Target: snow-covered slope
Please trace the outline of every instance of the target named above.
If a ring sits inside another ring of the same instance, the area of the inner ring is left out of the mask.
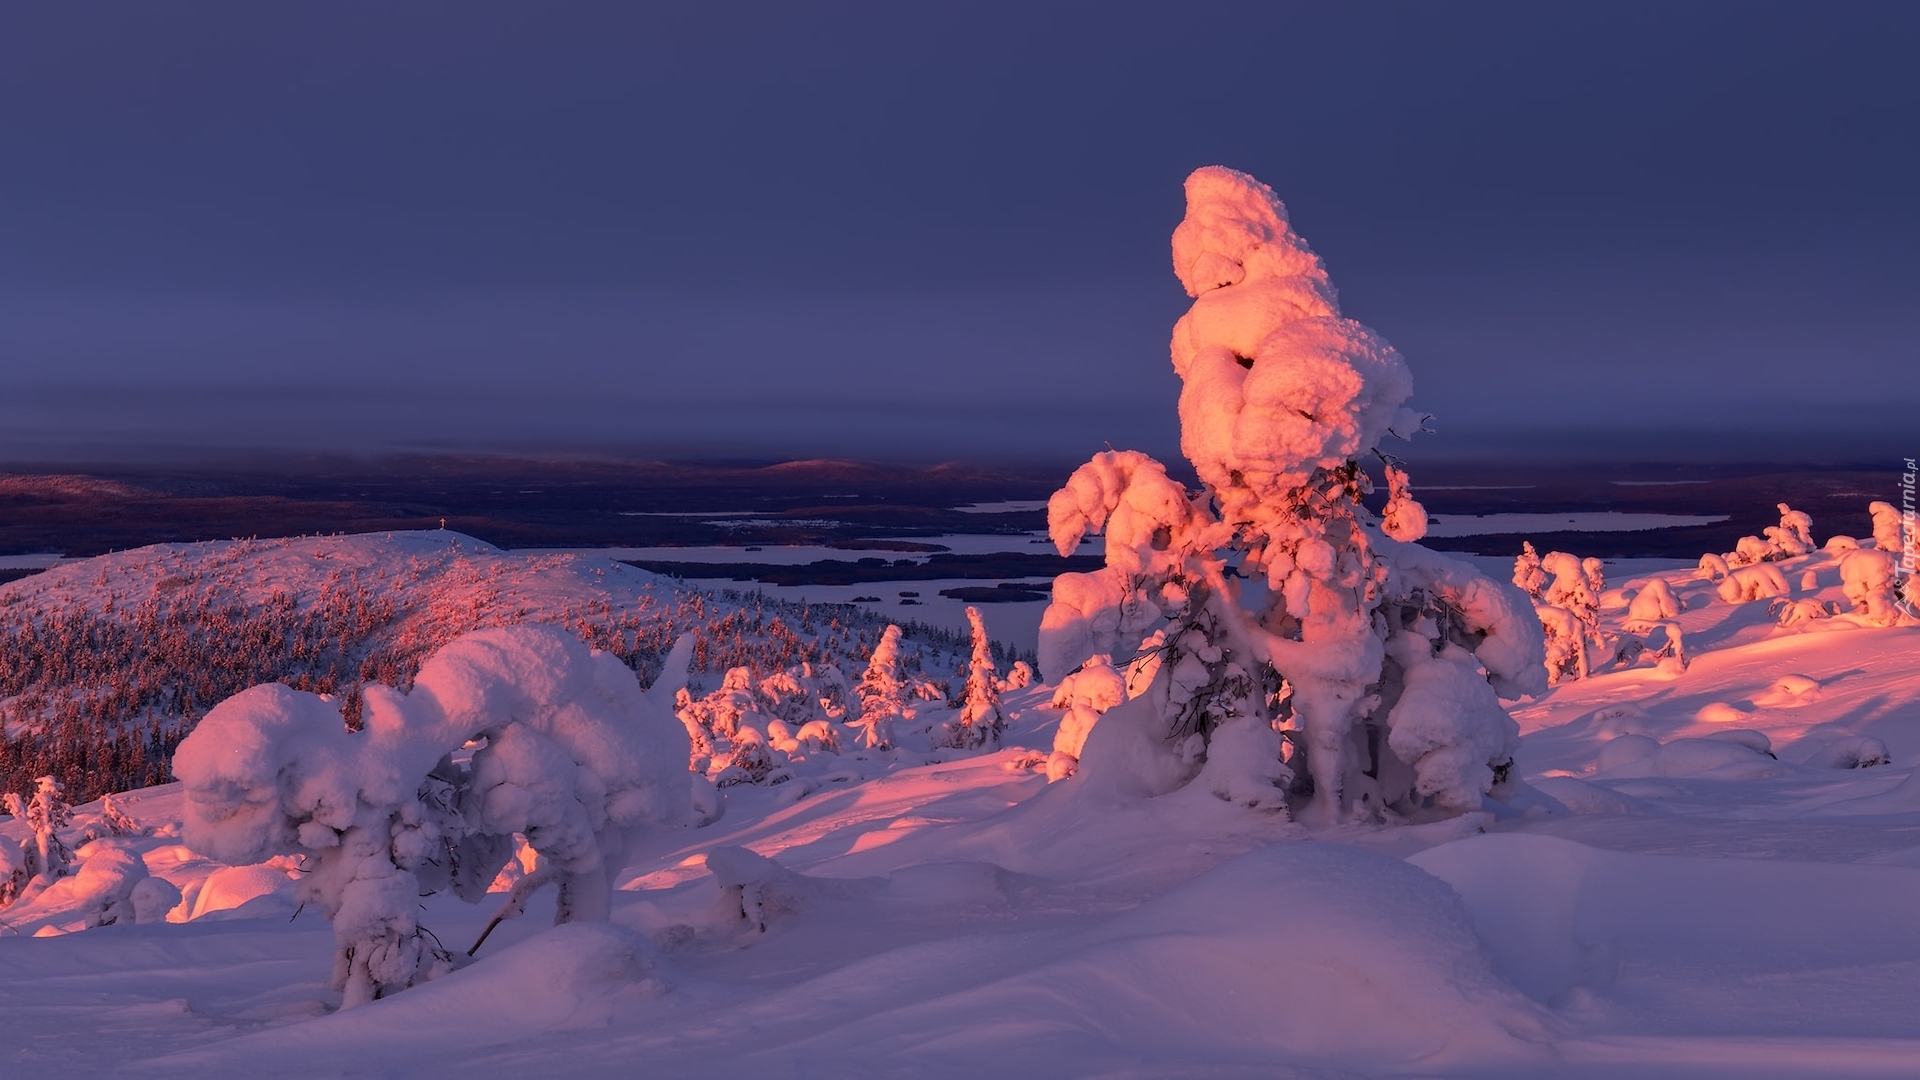
[[[10,741],[0,746],[0,789],[22,790],[37,775],[52,773],[85,799],[107,791],[166,781],[171,750],[208,708],[247,686],[270,680],[340,696],[347,715],[356,715],[363,681],[405,687],[427,653],[467,630],[519,622],[556,623],[620,657],[649,681],[679,633],[695,634],[694,686],[713,686],[729,668],[746,665],[760,677],[803,662],[859,664],[888,622],[852,606],[804,606],[734,592],[708,593],[609,559],[577,554],[514,554],[457,533],[437,531],[161,545],[70,563],[0,587],[0,720]],[[943,681],[964,667],[965,636],[910,626],[906,662]]]
[[[785,784],[731,786],[718,822],[654,835],[621,878],[611,925],[544,927],[552,905],[505,924],[464,970],[358,1009],[332,1013],[327,924],[292,905],[287,867],[219,868],[177,844],[178,789],[139,791],[122,804],[158,835],[111,840],[183,891],[172,922],[57,933],[79,921],[80,889],[0,913],[23,937],[0,931],[0,1037],[18,1068],[156,1075],[547,1075],[1157,1076],[1766,1077],[1908,1076],[1920,1067],[1920,629],[1854,627],[1842,616],[1781,629],[1764,601],[1726,603],[1709,581],[1667,572],[1692,660],[1683,672],[1654,661],[1564,684],[1515,710],[1525,729],[1518,762],[1535,789],[1509,808],[1419,827],[1345,826],[1315,833],[1187,787],[1155,800],[1042,772],[1057,717],[1043,685],[1007,693],[1009,749],[927,763],[925,754],[805,771]],[[459,953],[475,938],[490,909],[433,896],[420,919]],[[1798,599],[1835,599],[1834,557],[1822,553],[1780,563]],[[1619,630],[1638,579],[1602,605],[1605,628]],[[94,822],[98,805],[82,807],[69,835]]]

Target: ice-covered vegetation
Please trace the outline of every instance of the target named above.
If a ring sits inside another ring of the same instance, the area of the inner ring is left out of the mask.
[[[1235,789],[1282,788],[1262,805],[1290,804],[1309,821],[1402,818],[1476,810],[1508,773],[1517,732],[1498,701],[1545,690],[1539,623],[1520,592],[1482,576],[1467,562],[1418,547],[1426,523],[1403,471],[1381,448],[1382,439],[1416,432],[1422,418],[1406,408],[1412,380],[1399,354],[1365,326],[1341,316],[1327,274],[1270,189],[1245,174],[1214,166],[1187,180],[1187,216],[1173,234],[1174,270],[1194,302],[1172,331],[1172,360],[1181,383],[1182,448],[1203,484],[1190,493],[1143,453],[1103,452],[1076,472],[1049,503],[1050,533],[1063,554],[1090,532],[1105,533],[1107,566],[1096,573],[1062,575],[1041,629],[1042,673],[1058,682],[1096,655],[1135,658],[1152,636],[1159,667],[1137,694],[1149,700],[1175,773],[1243,769]],[[1381,466],[1391,493],[1382,519],[1364,508],[1369,463]],[[1223,730],[1231,741],[1209,752]]]

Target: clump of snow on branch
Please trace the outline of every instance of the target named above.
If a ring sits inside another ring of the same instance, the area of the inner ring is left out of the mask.
[[[1079,468],[1049,502],[1049,534],[1064,555],[1089,532],[1105,532],[1107,566],[1095,573],[1061,575],[1041,628],[1042,673],[1059,682],[1097,654],[1149,673],[1149,684],[1098,723],[1159,724],[1155,738],[1107,741],[1179,757],[1142,790],[1160,790],[1165,776],[1205,777],[1202,786],[1228,802],[1279,809],[1291,800],[1314,821],[1453,813],[1474,807],[1504,776],[1518,732],[1497,699],[1545,690],[1539,623],[1520,592],[1481,577],[1469,564],[1413,545],[1427,524],[1404,469],[1378,449],[1383,436],[1418,431],[1422,418],[1405,407],[1412,381],[1399,354],[1367,327],[1341,316],[1328,275],[1269,189],[1247,175],[1216,167],[1198,170],[1187,181],[1188,213],[1173,237],[1174,270],[1195,303],[1174,329],[1170,351],[1181,389],[1182,446],[1203,485],[1190,493],[1145,454],[1110,450]],[[1361,459],[1380,461],[1390,493],[1379,519],[1359,502],[1372,488]],[[1141,754],[1109,751],[1078,762],[1091,783],[1104,761],[1141,763]],[[1475,680],[1488,697],[1464,688],[1459,679]],[[1055,774],[1073,767],[1057,755]]]
[[[557,920],[605,920],[611,903],[610,874],[623,865],[630,832],[685,822],[690,815],[687,734],[667,706],[683,677],[691,645],[683,639],[650,694],[620,661],[555,628],[526,626],[473,632],[436,651],[422,667],[409,694],[369,684],[361,731],[348,731],[334,699],[271,684],[252,687],[216,706],[181,746],[173,764],[187,791],[183,841],[193,850],[238,866],[284,854],[305,857],[298,898],[319,907],[333,923],[338,948],[333,982],[351,1007],[426,978],[450,962],[442,950],[428,949],[416,919],[419,895],[446,890],[476,902],[513,854],[517,833],[554,868],[561,892]]]

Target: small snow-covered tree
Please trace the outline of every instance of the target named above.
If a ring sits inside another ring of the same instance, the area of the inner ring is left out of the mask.
[[[1677,617],[1681,610],[1679,600],[1665,580],[1659,577],[1652,577],[1647,580],[1635,594],[1629,605],[1626,622],[1627,628],[1636,632],[1646,632],[1640,627],[1648,627]]]
[[[282,854],[304,857],[298,895],[332,920],[337,946],[334,981],[349,1008],[429,977],[451,958],[426,946],[417,919],[420,896],[444,890],[477,902],[514,853],[516,833],[543,858],[560,890],[556,920],[605,920],[611,906],[611,875],[624,864],[630,832],[687,821],[692,809],[686,731],[670,710],[692,652],[692,638],[681,638],[651,691],[642,691],[627,666],[555,627],[525,625],[472,632],[437,650],[422,666],[409,693],[372,683],[363,688],[363,725],[348,731],[335,700],[276,684],[257,685],[216,705],[181,745],[173,762],[186,794],[183,840],[192,849],[236,866]]]
[[[1911,624],[1917,621],[1902,608],[1897,556],[1877,548],[1846,551],[1841,558],[1839,567],[1843,590],[1855,613],[1871,625],[1886,627]]]
[[[1001,705],[990,641],[980,613],[976,607],[968,606],[965,611],[970,624],[972,650],[961,713],[945,733],[947,745],[965,749],[996,748],[1000,745],[1006,724]]]
[[[848,722],[860,729],[859,744],[866,749],[887,749],[893,746],[896,720],[913,718],[914,710],[906,704],[907,687],[901,681],[898,670],[901,629],[896,625],[889,625],[871,654],[868,665],[855,689],[859,706],[858,715]]]
[[[110,834],[116,836],[144,835],[147,831],[125,811],[117,795],[110,793],[101,798],[101,823]]]
[[[1058,780],[1074,774],[1087,736],[1102,713],[1127,700],[1126,681],[1105,653],[1089,658],[1080,668],[1060,680],[1050,704],[1063,714],[1055,733],[1054,748],[1047,765],[1049,780]]]
[[[35,875],[30,868],[30,858],[22,844],[0,836],[0,909],[9,906],[19,899]]]
[[[63,786],[50,776],[36,778],[36,791],[24,810],[24,819],[32,832],[37,875],[48,881],[70,874],[74,861],[74,853],[58,835],[58,831],[72,822],[72,808],[63,798]]]
[[[1543,568],[1541,558],[1530,541],[1523,541],[1523,551],[1516,559],[1512,582],[1536,601],[1543,599],[1545,590],[1551,580]]]
[[[1371,487],[1361,460],[1399,467],[1377,449],[1383,436],[1416,431],[1422,418],[1405,407],[1412,383],[1400,355],[1365,326],[1340,316],[1331,282],[1269,188],[1244,174],[1213,166],[1188,177],[1188,213],[1173,236],[1174,269],[1195,303],[1174,328],[1171,360],[1181,380],[1182,447],[1203,487],[1189,493],[1145,454],[1107,451],[1077,470],[1049,502],[1049,534],[1065,555],[1089,532],[1105,531],[1104,570],[1058,577],[1040,641],[1042,672],[1057,680],[1095,654],[1133,657],[1148,634],[1164,632],[1152,684],[1128,705],[1150,710],[1164,764],[1151,788],[1207,776],[1206,788],[1230,802],[1274,807],[1291,791],[1304,820],[1323,824],[1350,817],[1457,812],[1476,807],[1504,776],[1518,731],[1497,698],[1545,690],[1539,621],[1521,592],[1488,580],[1465,562],[1417,546],[1425,526],[1403,477],[1388,471],[1392,524],[1377,520],[1360,502]],[[1294,753],[1282,764],[1282,725]]]
[[[1788,504],[1783,502],[1776,505],[1781,516],[1779,524],[1762,530],[1767,542],[1785,558],[1801,556],[1818,550],[1811,532],[1811,517],[1804,512],[1792,510]]]
[[[1875,548],[1899,558],[1904,546],[1903,540],[1904,528],[1902,512],[1891,504],[1883,501],[1871,502],[1869,509],[1871,517]]]

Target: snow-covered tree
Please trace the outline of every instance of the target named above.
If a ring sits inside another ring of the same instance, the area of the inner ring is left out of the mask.
[[[118,795],[110,793],[101,798],[101,823],[110,835],[118,836],[143,835],[148,831],[130,816],[121,804]]]
[[[1047,765],[1049,780],[1058,780],[1074,774],[1087,736],[1101,714],[1127,700],[1126,682],[1106,654],[1098,654],[1088,659],[1079,669],[1059,680],[1050,705],[1064,712],[1055,733],[1054,748]]]
[[[398,990],[444,967],[451,958],[428,945],[418,924],[419,896],[444,890],[477,902],[514,853],[516,833],[544,858],[560,888],[557,921],[606,920],[611,906],[611,876],[624,864],[630,832],[687,821],[692,809],[687,735],[670,708],[692,652],[691,638],[681,638],[651,691],[642,691],[627,666],[555,627],[519,626],[472,632],[439,649],[423,664],[409,694],[373,683],[363,688],[363,725],[348,731],[335,700],[274,683],[255,686],[219,703],[181,745],[173,762],[186,794],[183,840],[190,848],[229,864],[246,865],[280,854],[305,858],[297,895],[332,920],[338,949],[333,977],[346,1008]],[[454,755],[473,746],[469,760]]]
[[[961,713],[945,733],[947,745],[966,749],[996,748],[1000,745],[1006,724],[1001,705],[990,641],[980,613],[975,606],[967,606],[966,613],[972,633],[972,651]]]
[[[1645,632],[1637,627],[1655,625],[1662,621],[1676,618],[1681,610],[1680,601],[1663,577],[1651,577],[1643,584],[1630,602],[1625,625],[1635,632]]]
[[[5,837],[0,837],[0,909],[9,906],[19,898],[34,878],[28,853],[21,844]]]
[[[72,822],[72,809],[63,796],[63,786],[50,776],[37,777],[35,794],[26,805],[23,816],[31,832],[36,875],[50,881],[70,874],[74,861],[74,853],[58,835],[58,831]],[[10,808],[19,804],[17,798],[9,802]]]
[[[1377,449],[1382,437],[1416,431],[1422,418],[1405,407],[1412,383],[1400,355],[1367,327],[1340,316],[1331,283],[1270,189],[1245,174],[1211,166],[1187,179],[1188,212],[1173,236],[1174,269],[1195,303],[1173,330],[1172,361],[1181,382],[1182,448],[1203,485],[1191,494],[1142,453],[1106,452],[1079,468],[1049,503],[1049,533],[1065,555],[1089,532],[1106,532],[1106,568],[1059,578],[1041,630],[1042,672],[1057,680],[1097,653],[1132,657],[1147,634],[1164,630],[1159,669],[1142,695],[1176,775],[1209,774],[1207,788],[1236,803],[1277,805],[1279,788],[1292,788],[1304,819],[1325,824],[1345,817],[1456,812],[1476,807],[1506,772],[1518,730],[1497,698],[1545,690],[1539,623],[1521,592],[1488,580],[1465,562],[1417,546],[1424,525],[1403,479],[1390,473],[1392,534],[1360,503],[1371,487],[1361,460],[1399,468]],[[1294,755],[1283,765],[1278,725],[1287,728]],[[1205,752],[1219,738],[1232,752]]]
[[[1873,539],[1876,549],[1889,553],[1898,558],[1903,550],[1903,532],[1904,528],[1902,512],[1889,503],[1875,500],[1869,507],[1873,530]]]
[[[1785,558],[1795,557],[1811,553],[1817,549],[1811,531],[1811,517],[1804,512],[1792,510],[1787,503],[1777,503],[1777,509],[1781,515],[1779,524],[1762,530],[1767,542]]]
[[[1516,559],[1512,582],[1536,601],[1541,600],[1550,579],[1543,568],[1541,558],[1530,541],[1523,541],[1523,551]]]
[[[1023,689],[1031,685],[1034,679],[1034,673],[1031,666],[1024,660],[1016,660],[1011,666],[1006,677],[996,681],[997,688],[1004,692]]]
[[[869,749],[889,749],[894,744],[896,720],[913,718],[915,711],[905,703],[908,687],[901,682],[898,668],[901,630],[897,625],[889,625],[871,654],[868,665],[855,689],[859,706],[858,715],[848,722],[860,729],[860,746]]]

